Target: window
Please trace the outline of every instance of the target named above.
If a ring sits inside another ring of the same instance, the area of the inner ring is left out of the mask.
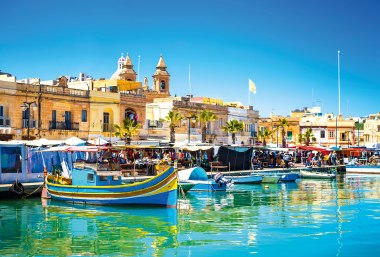
[[[55,122],[56,122],[56,110],[53,110],[52,113],[52,121]]]
[[[109,132],[109,113],[105,112],[103,114],[103,132]]]
[[[94,174],[90,173],[89,174],[88,172],[87,177],[88,182],[94,182]]]
[[[4,111],[3,108],[4,110],[3,106],[0,106],[0,117],[3,116],[4,116]]]
[[[71,130],[72,128],[71,129],[72,125],[72,116],[70,111],[65,111],[65,129],[67,130]]]
[[[125,109],[124,114],[124,118],[127,119],[127,118],[131,120],[132,121],[138,122],[137,121],[138,117],[136,113],[133,109],[127,108],[129,109]]]
[[[320,138],[325,138],[325,132],[326,131],[322,130],[320,132]]]
[[[115,181],[119,181],[119,176],[115,175],[116,176],[112,176],[112,180]]]
[[[82,110],[82,122],[87,122],[87,110]]]
[[[334,131],[329,131],[329,136],[330,138],[334,138],[334,134],[335,135]]]
[[[21,155],[21,148],[19,147],[2,147],[1,150],[1,160],[0,165],[1,163],[0,172],[3,173],[15,173],[19,172],[21,173],[22,164],[21,163],[22,158]]]
[[[51,125],[52,129],[56,129],[56,110],[52,110],[52,124]]]
[[[160,90],[165,90],[165,81],[162,80],[160,83]]]
[[[290,141],[292,140],[292,131],[288,131],[287,134],[287,140]]]
[[[22,127],[24,128],[28,128],[28,123],[30,128],[31,127],[33,127],[29,125],[31,125],[30,119],[28,119],[32,117],[29,117],[29,108],[27,109],[26,110],[22,112]]]
[[[107,181],[107,176],[99,176],[99,180],[102,181]]]

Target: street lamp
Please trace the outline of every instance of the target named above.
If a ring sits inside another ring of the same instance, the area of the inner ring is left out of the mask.
[[[193,114],[185,118],[189,119],[188,120],[188,145],[190,142],[190,122],[192,122],[194,124],[196,121],[196,116],[197,115]]]
[[[27,136],[28,142],[30,139],[30,124],[31,110],[31,106],[34,109],[38,106],[35,101],[31,102],[23,102],[22,106],[21,107],[24,112],[27,110],[28,110],[27,132]]]

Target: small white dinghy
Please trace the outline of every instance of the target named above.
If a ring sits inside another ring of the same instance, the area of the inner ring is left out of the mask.
[[[305,178],[320,179],[332,179],[336,178],[336,174],[334,173],[321,172],[313,171],[301,170],[300,173],[301,178]]]

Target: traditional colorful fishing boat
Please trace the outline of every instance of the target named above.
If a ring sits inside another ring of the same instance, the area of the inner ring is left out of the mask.
[[[102,158],[102,162],[90,163],[87,161],[77,159],[78,155],[74,158],[72,163],[62,164],[62,172],[57,172],[46,177],[46,189],[51,198],[57,200],[89,204],[106,205],[148,205],[157,206],[176,207],[177,199],[177,175],[173,168],[169,166],[161,166],[157,171],[157,175],[149,179],[131,184],[122,184],[121,172],[118,168],[117,158],[113,158],[108,149],[95,147],[71,147],[65,150],[68,153],[77,154],[81,152],[87,156],[95,155],[97,160]]]

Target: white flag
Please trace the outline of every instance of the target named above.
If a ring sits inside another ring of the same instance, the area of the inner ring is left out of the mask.
[[[249,80],[249,91],[253,93],[254,94],[256,94],[256,86],[254,82],[250,79]]]

